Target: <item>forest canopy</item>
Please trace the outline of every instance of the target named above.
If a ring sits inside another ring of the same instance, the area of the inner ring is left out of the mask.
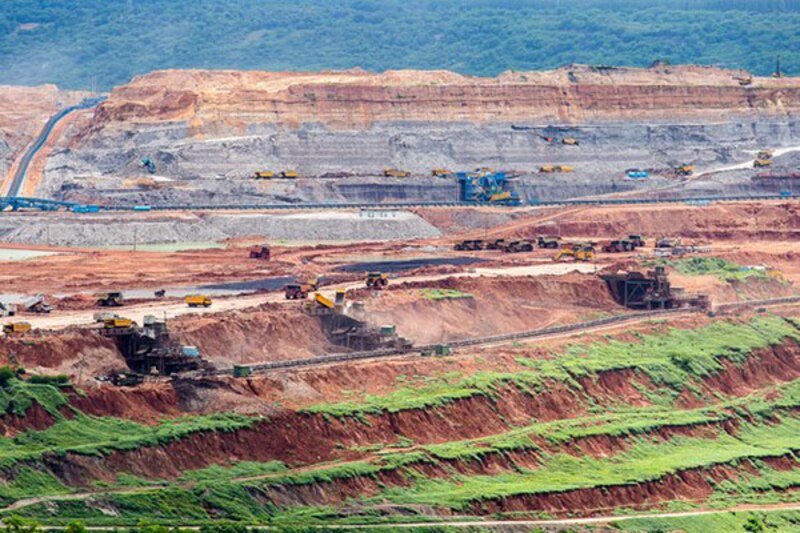
[[[0,16],[0,84],[58,83],[61,87],[106,90],[139,74],[162,68],[212,68],[278,70],[316,70],[358,67],[378,71],[401,68],[446,69],[473,75],[495,75],[503,71],[553,68],[570,63],[646,66],[656,62],[712,64],[730,68],[744,68],[763,76],[773,72],[778,55],[785,73],[800,73],[800,0],[292,0],[4,0]]]

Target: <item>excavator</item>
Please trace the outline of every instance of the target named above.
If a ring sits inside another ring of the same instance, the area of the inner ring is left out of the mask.
[[[570,243],[568,244],[564,244],[561,249],[557,252],[553,258],[554,261],[559,261],[565,258],[570,258],[576,261],[592,261],[595,256],[595,249],[591,244],[575,243]]]
[[[690,176],[694,173],[695,169],[695,165],[684,164],[675,168],[674,171],[677,176]]]

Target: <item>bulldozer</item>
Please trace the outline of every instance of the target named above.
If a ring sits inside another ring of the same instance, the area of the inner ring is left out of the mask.
[[[252,179],[257,180],[273,179],[275,176],[274,172],[270,171],[257,171],[252,175]]]
[[[5,335],[12,336],[21,336],[31,331],[32,327],[30,323],[26,322],[19,321],[17,322],[13,322],[3,325],[3,331]]]
[[[554,255],[553,260],[556,261],[560,261],[564,258],[570,258],[576,261],[590,261],[594,259],[595,255],[595,249],[591,244],[573,243],[562,245],[562,248]]]
[[[387,168],[383,170],[383,177],[395,177],[399,178],[408,177],[411,175],[410,172],[397,169],[393,168]]]
[[[504,248],[504,252],[509,253],[532,252],[534,248],[533,244],[529,241],[525,240],[516,240],[508,243]]]
[[[258,259],[269,260],[271,252],[269,246],[265,244],[261,245],[254,246],[249,249],[249,259]]]
[[[773,162],[771,159],[756,159],[753,164],[754,169],[755,168],[760,168],[772,166]]]
[[[695,169],[695,165],[685,164],[675,167],[674,171],[677,176],[690,176],[694,173]]]
[[[318,282],[316,281],[311,281],[304,283],[289,284],[284,287],[285,299],[293,300],[298,299],[306,299],[309,293],[317,290]]]
[[[193,308],[198,307],[209,307],[213,304],[211,298],[206,295],[200,294],[195,294],[191,295],[187,295],[185,298],[185,301],[188,306]]]
[[[381,290],[387,287],[389,282],[389,277],[387,274],[379,272],[371,272],[367,274],[365,281],[367,288],[377,290]]]
[[[123,303],[123,293],[115,291],[114,292],[96,293],[94,296],[96,300],[96,305],[103,307],[120,307]]]

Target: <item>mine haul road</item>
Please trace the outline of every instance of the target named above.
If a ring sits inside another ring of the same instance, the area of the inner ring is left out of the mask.
[[[282,290],[267,293],[247,294],[236,296],[215,298],[212,306],[207,308],[190,308],[183,302],[157,302],[113,308],[96,308],[80,311],[56,312],[46,315],[25,317],[24,320],[30,323],[34,328],[56,330],[74,326],[86,326],[95,323],[94,316],[98,311],[108,310],[142,324],[146,314],[168,319],[188,314],[208,314],[252,308],[267,303],[299,303],[294,300],[286,300]],[[604,268],[606,264],[588,263],[546,263],[541,264],[500,268],[475,268],[470,271],[437,275],[398,277],[391,279],[391,283],[416,282],[425,282],[457,277],[480,277],[562,275],[574,272],[591,273]],[[319,292],[332,299],[337,289],[355,289],[364,287],[364,281],[359,281],[322,288]],[[19,319],[19,317],[3,318],[0,323],[9,323]]]

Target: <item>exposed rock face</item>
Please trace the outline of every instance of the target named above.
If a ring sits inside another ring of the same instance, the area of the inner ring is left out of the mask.
[[[696,118],[721,119],[755,112],[778,115],[800,110],[800,80],[757,78],[744,87],[736,79],[745,79],[746,73],[699,67],[660,67],[652,69],[596,69],[579,65],[549,72],[506,73],[496,78],[467,77],[448,72],[392,71],[381,74],[353,71],[323,74],[220,71],[162,71],[139,77],[114,91],[111,98],[97,112],[94,128],[101,128],[117,123],[188,121],[190,136],[245,133],[256,124],[274,124],[295,129],[303,124],[320,124],[332,129],[364,129],[379,122],[467,122],[476,123],[540,121],[569,124],[620,119],[659,119]]]
[[[58,196],[67,182],[120,191],[124,186],[114,178],[141,177],[140,158],[153,158],[160,175],[183,181],[182,189],[149,195],[155,201],[178,201],[208,194],[211,201],[262,200],[385,200],[385,189],[356,181],[334,182],[323,187],[307,182],[289,191],[282,185],[263,187],[243,179],[257,169],[296,169],[305,177],[347,173],[358,176],[375,176],[390,165],[428,176],[432,168],[471,169],[481,165],[530,173],[545,163],[573,165],[576,172],[519,185],[528,195],[546,199],[653,187],[621,182],[626,167],[668,168],[683,163],[696,163],[701,170],[749,158],[757,148],[800,145],[800,78],[750,78],[746,72],[691,66],[643,69],[572,66],[549,72],[504,73],[496,78],[468,77],[449,72],[391,71],[379,74],[360,71],[301,73],[214,71],[160,71],[135,78],[130,84],[117,88],[63,149],[51,156],[41,193]],[[415,180],[405,180],[388,199],[426,198]],[[566,136],[580,139],[580,147],[560,144]]]

